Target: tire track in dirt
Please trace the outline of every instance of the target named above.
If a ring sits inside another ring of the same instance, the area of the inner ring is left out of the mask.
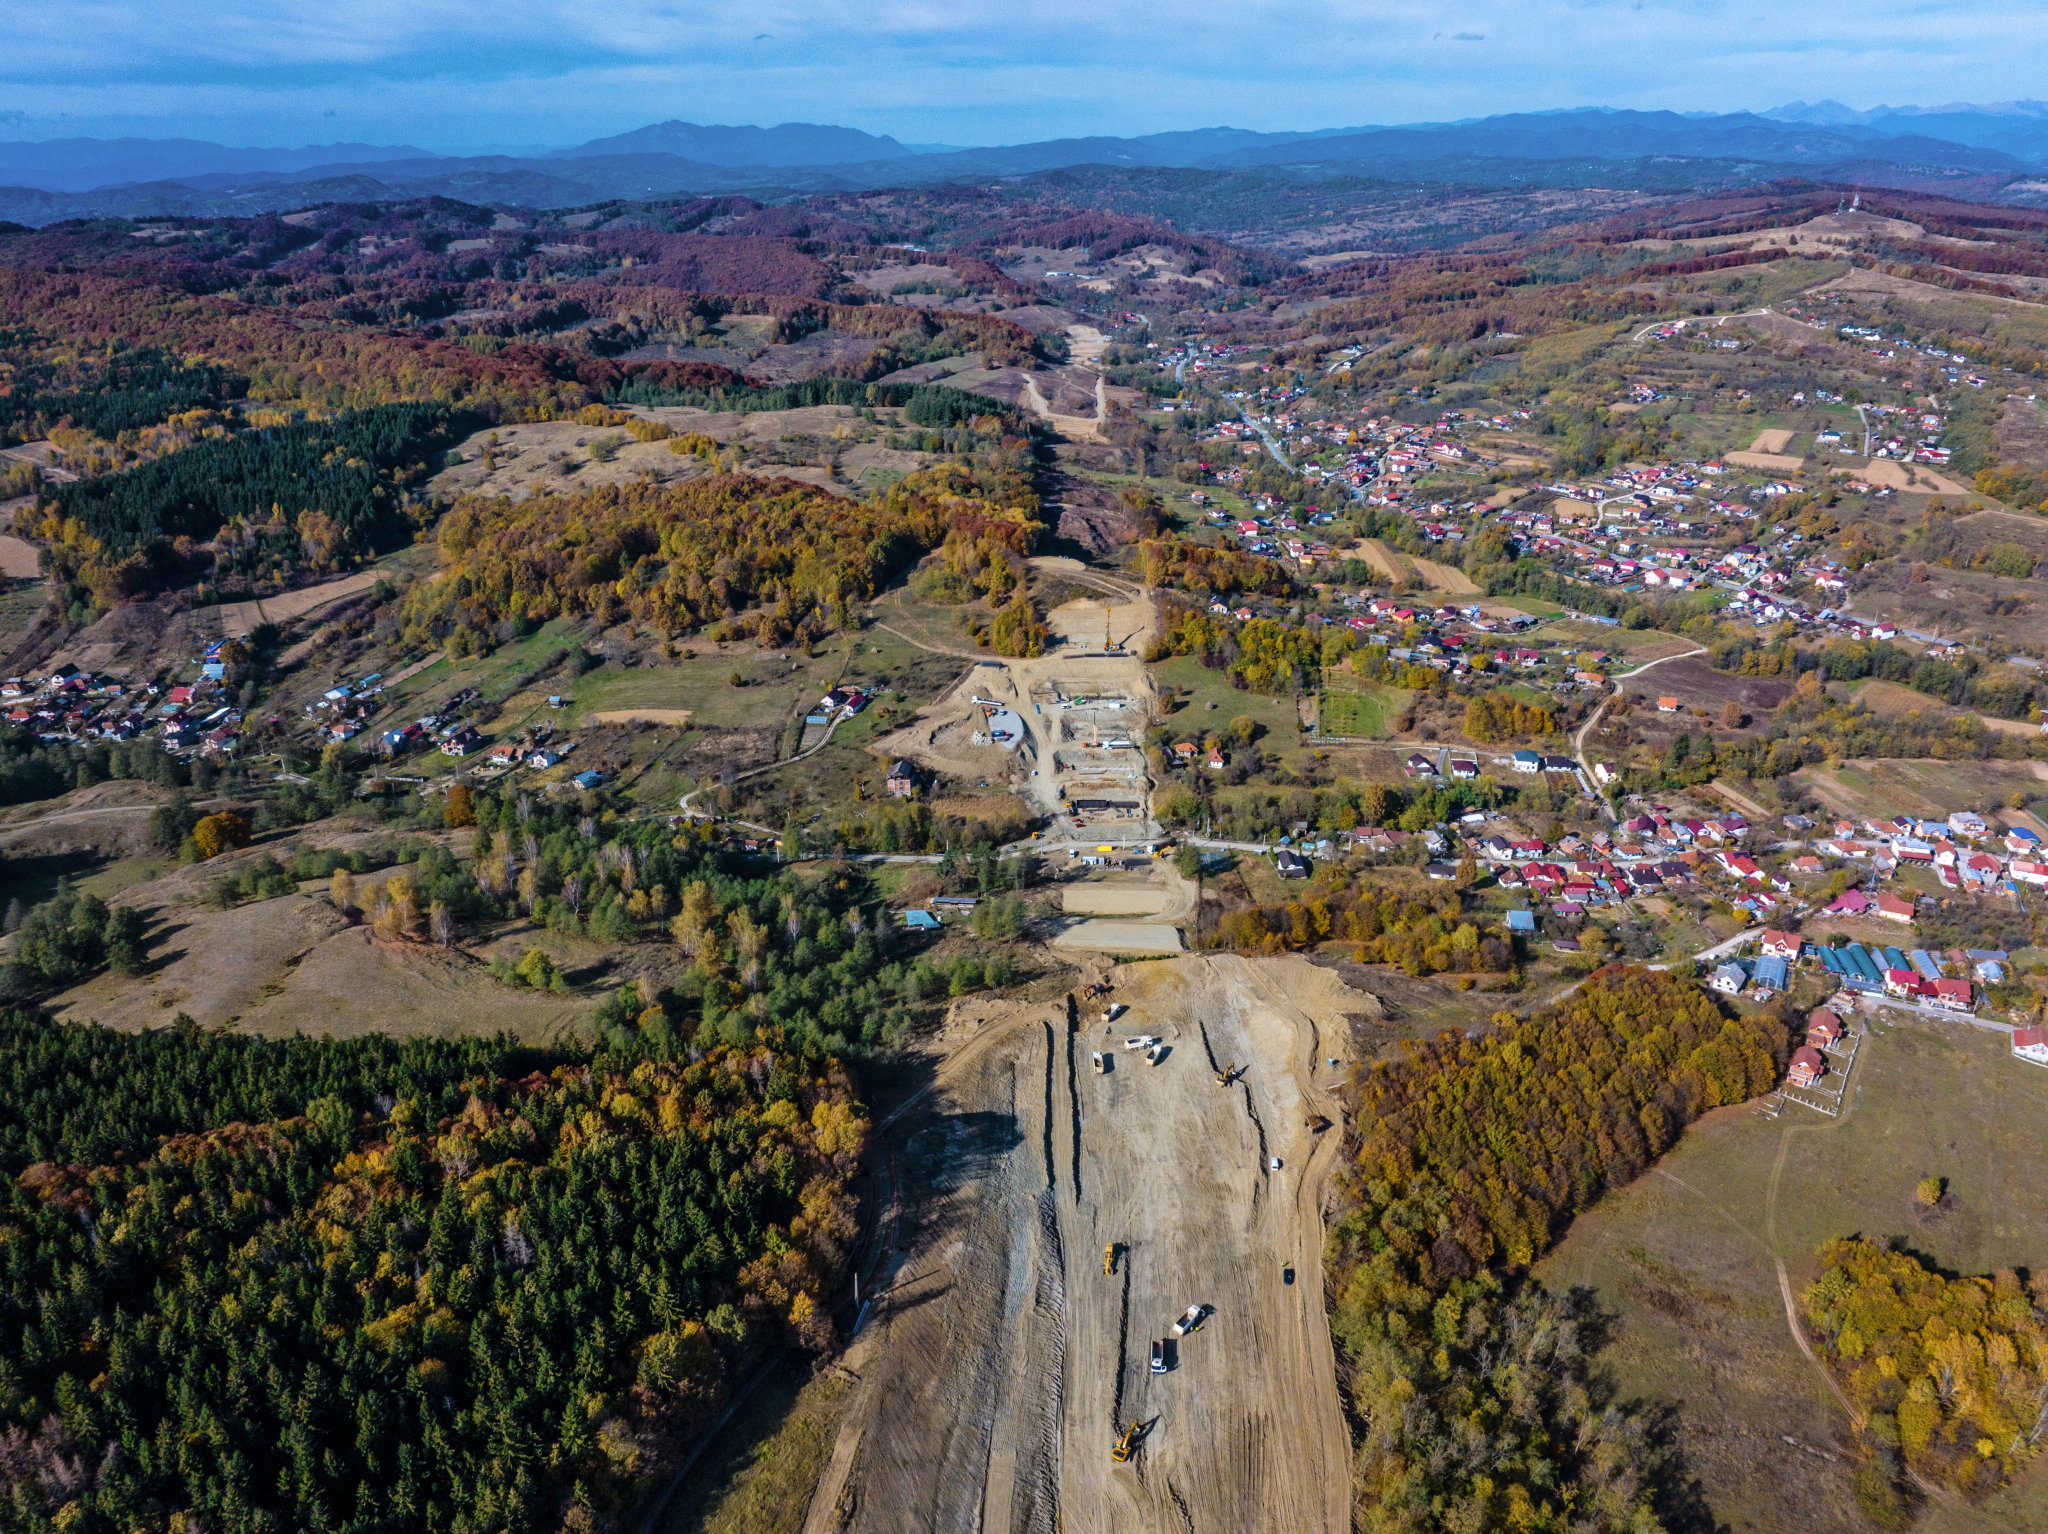
[[[1073,1186],[1072,1197],[1077,1204],[1082,1196],[1080,1164],[1082,1139],[1080,1098],[1076,1069],[1076,1042],[1079,1026],[1078,1005],[1070,992],[1067,998],[1066,1052],[1067,1081],[1071,1113],[1070,1167]]]
[[[1046,1192],[1051,1193],[1056,1187],[1056,1172],[1052,1122],[1054,1095],[1055,1047],[1052,1024],[1048,1021],[1042,1025],[1045,1037],[1046,1051],[1043,1088],[1043,1108],[1041,1116],[1042,1151],[1046,1181]]]
[[[1060,1534],[1060,1480],[1066,1338],[1066,1292],[1063,1253],[1056,1198],[1050,1186],[1039,1200],[1038,1284],[1035,1291],[1032,1336],[1037,1359],[1038,1398],[1042,1402],[1039,1434],[1028,1481],[1030,1493],[1022,1522],[1027,1534]]]
[[[1248,1082],[1242,1082],[1246,1112],[1256,1132],[1259,1149],[1259,1168],[1263,1177],[1269,1174],[1270,1155],[1265,1128],[1257,1112],[1251,1088]]]
[[[1122,1280],[1114,1377],[1112,1388],[1112,1419],[1120,1431],[1123,1421],[1131,1288],[1131,1255],[1127,1250],[1124,1254],[1121,1276]]]

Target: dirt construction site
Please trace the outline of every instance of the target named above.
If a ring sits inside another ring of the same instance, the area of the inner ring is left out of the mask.
[[[893,1236],[846,1366],[857,1380],[806,1522],[806,1534],[930,1530],[1041,1534],[1072,1530],[1303,1534],[1349,1527],[1350,1455],[1319,1279],[1322,1187],[1342,1154],[1334,1090],[1350,1058],[1351,1017],[1377,1015],[1377,1003],[1303,960],[1191,956],[1093,971],[1110,983],[1107,995],[1036,1004],[978,999],[957,1004],[934,1085],[883,1126],[893,1186]],[[1177,1338],[1172,1326],[1193,1309],[1201,1319]],[[1157,1050],[1125,1047],[1141,1035],[1158,1040]]]
[[[1156,696],[1141,656],[1155,620],[1151,602],[1140,589],[1067,560],[1038,559],[1033,565],[1100,592],[1097,598],[1064,603],[1047,615],[1059,643],[1045,656],[1023,659],[962,655],[975,663],[912,724],[878,740],[871,749],[881,755],[907,755],[963,783],[1000,781],[1052,820],[1046,844],[1148,841],[1159,834],[1149,815],[1150,780],[1141,746]]]

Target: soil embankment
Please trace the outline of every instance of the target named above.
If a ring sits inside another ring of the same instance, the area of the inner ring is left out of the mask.
[[[860,1380],[806,1526],[807,1534],[912,1530],[1311,1531],[1349,1528],[1350,1454],[1319,1281],[1322,1185],[1340,1155],[1339,1135],[1311,1126],[1338,1113],[1332,1093],[1349,1052],[1346,1013],[1376,1012],[1375,1003],[1305,962],[1193,956],[1112,970],[1113,998],[1129,1008],[1106,1030],[1093,1007],[1071,1024],[1065,1004],[974,1004],[982,1020],[940,1068],[936,1089],[888,1132],[901,1210],[895,1267],[875,1280],[879,1301],[848,1363]],[[1141,1447],[1128,1465],[1110,1460],[1115,1433],[1139,1422]],[[1139,1032],[1162,1036],[1169,1050],[1157,1066],[1121,1042]],[[1201,1328],[1175,1343],[1169,1325],[1193,1304],[1206,1307]],[[1149,1372],[1152,1341],[1169,1340],[1168,1372]],[[1090,1068],[1098,1048],[1111,1062],[1104,1075]]]

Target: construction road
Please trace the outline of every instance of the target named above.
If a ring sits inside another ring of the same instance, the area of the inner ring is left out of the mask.
[[[1096,1530],[1127,1534],[1338,1534],[1349,1527],[1350,1451],[1320,1283],[1322,1185],[1341,1156],[1341,1129],[1316,1132],[1311,1120],[1339,1117],[1332,1093],[1351,1054],[1346,1016],[1376,1005],[1304,961],[1188,956],[1108,971],[1127,1010],[1105,1029],[1095,1000],[1070,1027],[1066,1005],[962,1001],[948,1032],[955,1044],[932,1091],[887,1132],[901,1191],[894,1270],[875,1276],[875,1305],[846,1365],[857,1378],[805,1534],[977,1530],[995,1534]],[[1169,1373],[1150,1373],[1149,1348],[1191,1304],[1208,1307],[1203,1326],[1177,1343]],[[1170,1049],[1158,1066],[1121,1044],[1138,1032],[1162,1036]],[[1111,1441],[1132,1421],[1142,1425],[1135,1459],[1113,1464]],[[1090,1069],[1096,1048],[1113,1061],[1107,1075]],[[1236,1064],[1242,1072],[1220,1087],[1214,1069]],[[1102,1271],[1108,1244],[1119,1248],[1115,1274]]]

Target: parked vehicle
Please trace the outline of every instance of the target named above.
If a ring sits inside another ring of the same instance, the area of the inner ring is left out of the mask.
[[[1147,1052],[1148,1063],[1155,1066],[1162,1062],[1167,1052],[1167,1046],[1162,1042],[1155,1042]]]
[[[1199,1329],[1206,1317],[1206,1309],[1201,1303],[1190,1306],[1173,1325],[1171,1331],[1175,1338],[1183,1337]]]
[[[1091,1051],[1092,1068],[1095,1074],[1101,1075],[1105,1073],[1105,1059],[1102,1051]]]
[[[1124,1047],[1128,1050],[1138,1050],[1149,1049],[1159,1041],[1153,1035],[1145,1034],[1127,1038],[1124,1042]]]
[[[1163,1374],[1167,1372],[1164,1353],[1164,1343],[1160,1340],[1155,1340],[1151,1343],[1150,1372],[1154,1374]]]

